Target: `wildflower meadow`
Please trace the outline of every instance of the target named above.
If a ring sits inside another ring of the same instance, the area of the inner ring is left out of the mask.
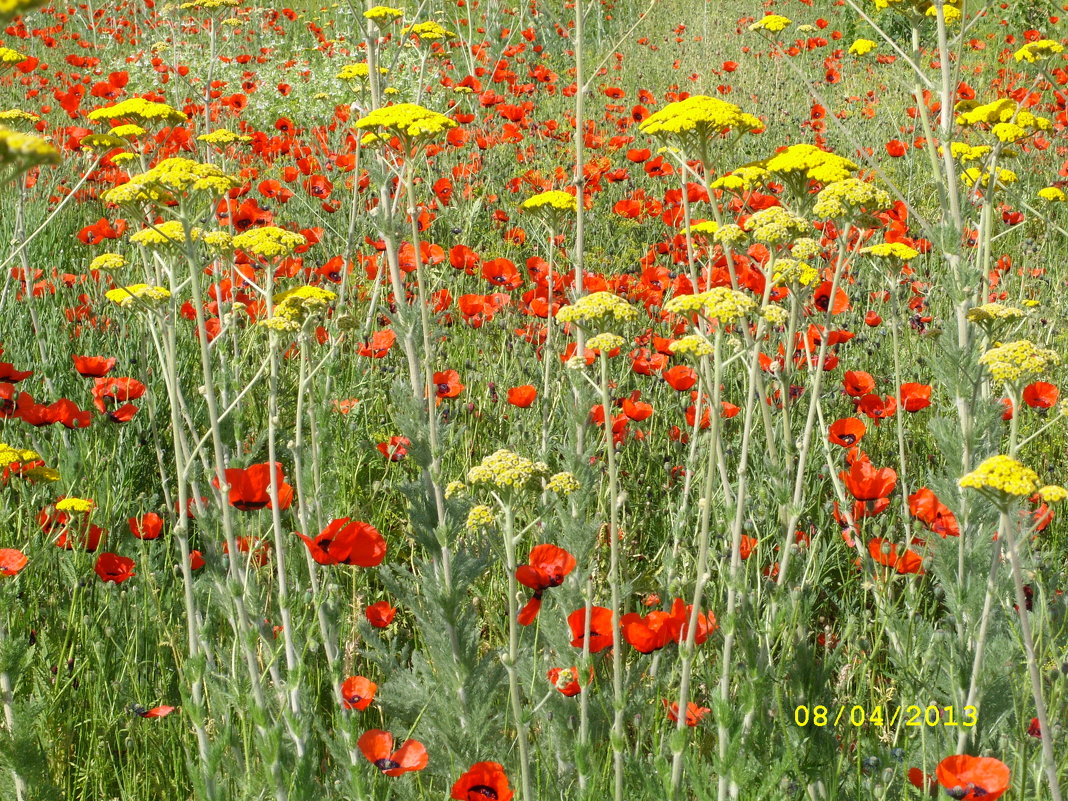
[[[1059,397],[1068,346],[1068,7],[1048,0],[406,0],[405,5],[231,0],[0,1],[0,801],[908,801],[918,799],[1065,801],[1068,784],[1068,400]]]

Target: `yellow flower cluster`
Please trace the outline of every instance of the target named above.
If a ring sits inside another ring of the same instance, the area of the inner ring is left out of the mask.
[[[698,312],[711,319],[717,319],[723,323],[729,323],[752,312],[757,306],[756,302],[746,294],[726,287],[716,287],[705,292],[691,295],[677,295],[664,304],[664,310],[670,313],[683,314]]]
[[[217,146],[223,146],[238,143],[247,143],[251,141],[252,137],[247,135],[240,135],[226,129],[218,129],[211,132],[200,135],[196,138],[200,141]]]
[[[1006,455],[996,455],[985,460],[976,468],[958,481],[960,487],[981,490],[987,489],[1013,496],[1027,496],[1039,489],[1039,478],[1037,473],[1016,460]]]
[[[231,8],[236,7],[242,4],[242,0],[192,0],[179,5],[182,10],[196,9],[213,10],[221,8]]]
[[[1060,361],[1058,354],[1054,350],[1039,348],[1031,340],[1023,339],[1008,343],[999,344],[984,353],[978,361],[987,368],[995,380],[1007,383],[1012,383],[1042,375],[1051,367],[1057,365]]]
[[[848,52],[852,55],[863,56],[870,52],[878,47],[877,43],[871,40],[861,38],[853,42],[850,46]]]
[[[108,133],[114,136],[129,139],[143,135],[148,132],[143,127],[133,124],[124,124],[112,128]]]
[[[93,110],[88,114],[88,118],[93,121],[123,119],[138,119],[145,122],[181,123],[187,121],[187,116],[182,112],[166,104],[139,98],[129,98],[114,105]]]
[[[997,303],[988,303],[969,309],[966,314],[966,318],[969,322],[980,323],[985,323],[997,321],[1008,321],[1020,319],[1025,315],[1022,309]]]
[[[923,15],[929,17],[936,17],[937,11],[934,0],[873,0],[876,10],[893,9],[907,15]],[[947,23],[955,22],[960,18],[961,12],[958,7],[962,0],[946,0],[945,4],[939,3],[943,9],[943,15]]]
[[[272,317],[262,321],[261,325],[279,331],[298,331],[307,318],[325,309],[337,297],[334,292],[313,286],[302,286],[274,295],[274,312]]]
[[[15,124],[22,124],[31,125],[36,123],[41,119],[39,115],[19,109],[9,109],[11,110],[0,111],[0,123]]]
[[[19,465],[29,463],[40,459],[40,455],[35,451],[28,449],[23,449],[15,448],[5,443],[0,442],[0,469],[13,465]]]
[[[344,65],[336,77],[342,80],[364,80],[368,78],[370,73],[369,65],[365,62]],[[389,73],[389,69],[384,67],[377,67],[379,74],[385,75]]]
[[[11,48],[5,47],[0,47],[0,64],[16,64],[26,60],[27,56]]]
[[[756,117],[743,111],[734,104],[704,95],[693,95],[683,100],[674,102],[649,116],[638,125],[643,133],[654,136],[675,136],[693,134],[702,137],[725,133],[732,130],[752,132],[763,129],[763,123]]]
[[[403,10],[396,8],[385,6],[375,6],[363,12],[363,16],[367,19],[377,23],[383,23],[392,21],[403,16]]]
[[[904,262],[912,260],[920,255],[918,251],[902,243],[898,242],[888,243],[884,242],[871,246],[861,248],[859,252],[876,258],[898,260]]]
[[[577,208],[577,200],[576,196],[560,190],[549,190],[535,195],[522,202],[522,208],[529,210],[546,209],[567,212],[575,212]]]
[[[731,246],[745,241],[747,236],[745,231],[737,224],[732,223],[722,226],[714,235],[714,241],[724,246]]]
[[[23,14],[42,4],[43,0],[0,0],[0,22],[4,22],[17,15]]]
[[[962,142],[953,142],[950,146],[951,155],[958,161],[962,163],[966,163],[984,158],[992,152],[992,147],[988,145],[984,145],[972,146]],[[939,156],[943,155],[944,149],[940,144],[937,149]]]
[[[962,101],[956,105],[955,110],[961,112],[956,120],[959,125],[968,126],[983,124],[994,125],[1011,122],[1021,127],[1037,130],[1049,130],[1053,124],[1048,118],[1040,117],[1027,110],[1019,108],[1016,102],[1009,98],[1000,98],[989,103],[980,105],[973,101]]]
[[[819,271],[805,262],[788,258],[783,258],[775,261],[772,281],[774,285],[779,286],[792,285],[809,286],[819,279]]]
[[[12,168],[17,172],[24,172],[34,167],[59,161],[59,153],[57,149],[41,137],[0,127],[0,168]]]
[[[232,247],[265,258],[271,258],[287,256],[300,246],[305,244],[306,240],[303,235],[273,226],[250,229],[232,238]]]
[[[187,158],[175,157],[163,160],[147,171],[133,176],[127,183],[119,185],[105,192],[102,197],[107,203],[124,204],[147,201],[168,201],[181,194],[189,192],[200,192],[219,197],[240,183],[237,179],[227,174],[217,165],[200,163]]]
[[[755,241],[767,244],[787,242],[796,236],[812,230],[810,224],[804,219],[789,212],[782,206],[773,206],[754,213],[745,222],[743,227]]]
[[[697,234],[714,235],[719,229],[719,224],[713,220],[708,220],[692,224],[688,230],[688,234]]]
[[[355,127],[359,129],[384,128],[392,131],[398,135],[412,139],[435,137],[458,125],[456,121],[442,114],[435,112],[413,103],[401,103],[376,109],[355,122]]]
[[[780,32],[790,25],[792,21],[788,18],[784,16],[775,14],[769,14],[749,26],[749,31],[766,30],[773,32]]]
[[[820,245],[814,238],[804,237],[794,241],[791,250],[792,255],[798,259],[803,260],[813,259],[819,255],[820,251]]]
[[[1037,492],[1042,501],[1049,503],[1056,503],[1061,502],[1068,498],[1068,489],[1058,485],[1046,485],[1038,489]]]
[[[1048,202],[1064,202],[1068,197],[1063,190],[1058,187],[1050,186],[1042,189],[1037,192],[1038,197]]]
[[[746,166],[755,166],[760,167],[779,177],[786,177],[799,174],[810,180],[825,184],[843,180],[852,176],[859,168],[855,163],[848,159],[823,150],[811,144],[802,143],[793,145],[765,160]]]
[[[764,186],[771,175],[769,171],[761,167],[753,165],[746,165],[738,168],[712,182],[711,187],[715,189],[725,189],[729,191],[745,191]]]
[[[770,304],[761,309],[760,314],[762,318],[773,325],[778,326],[784,325],[788,318],[788,313],[786,309],[778,305]]]
[[[494,524],[495,520],[495,515],[493,509],[486,505],[475,505],[469,512],[465,525],[466,529],[472,531],[488,527]]]
[[[556,319],[561,322],[574,322],[581,325],[611,319],[617,321],[628,321],[636,319],[638,315],[638,311],[624,299],[610,292],[602,291],[585,295],[573,304],[560,308],[555,315]]]
[[[565,471],[556,473],[550,477],[545,486],[548,491],[553,492],[559,495],[568,495],[580,489],[581,485],[577,478],[571,473]]]
[[[109,253],[105,253],[95,257],[90,263],[89,270],[100,270],[109,271],[121,269],[127,265],[127,261],[121,254]]]
[[[534,479],[548,474],[548,468],[545,463],[534,461],[505,449],[500,449],[482,460],[481,464],[468,471],[467,480],[473,485],[489,485],[502,489],[523,489]]]
[[[445,39],[455,37],[455,33],[448,30],[435,21],[420,22],[409,26],[405,26],[401,31],[402,35],[415,35],[421,40],[425,41]]]
[[[669,346],[669,350],[674,354],[679,355],[687,354],[696,357],[708,356],[714,354],[714,349],[713,345],[707,338],[700,334],[690,334],[672,342]]]
[[[873,212],[891,207],[892,202],[889,194],[870,183],[854,178],[849,178],[828,184],[819,192],[813,211],[819,217],[838,219],[852,217],[862,210]]]
[[[66,497],[56,502],[55,509],[62,512],[89,513],[94,507],[93,500],[75,497]]]
[[[605,332],[592,337],[586,342],[586,347],[595,352],[607,354],[617,349],[622,347],[625,341],[623,337],[613,333]]]
[[[960,175],[961,181],[969,188],[974,186],[978,183],[985,188],[989,186],[991,175],[990,171],[986,171],[973,167],[962,171]],[[1002,188],[1007,185],[1018,182],[1018,177],[1015,172],[1004,168],[997,168],[997,176],[995,182],[996,188]]]
[[[131,235],[130,239],[133,243],[146,246],[164,246],[182,244],[188,241],[198,240],[202,234],[201,229],[194,227],[190,229],[185,229],[182,222],[178,220],[163,221],[151,228],[146,228]]]
[[[444,495],[445,499],[450,499],[459,495],[462,495],[466,490],[466,485],[461,481],[455,480],[448,483],[444,490]]]
[[[170,291],[163,287],[152,286],[145,284],[136,284],[127,287],[111,289],[104,294],[106,298],[123,308],[133,307],[136,302],[147,305],[155,305],[160,304],[171,297]]]
[[[1026,44],[1014,53],[1014,59],[1018,62],[1026,61],[1031,64],[1037,61],[1062,52],[1064,48],[1060,43],[1052,40],[1044,39],[1034,42],[1030,42]]]

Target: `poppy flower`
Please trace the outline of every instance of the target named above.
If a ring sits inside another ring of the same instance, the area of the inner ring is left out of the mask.
[[[1023,400],[1030,408],[1046,409],[1050,408],[1057,402],[1059,395],[1059,390],[1056,385],[1046,382],[1038,381],[1030,384],[1025,387],[1023,393]]]
[[[18,549],[5,548],[0,550],[0,575],[7,576],[15,576],[25,567],[28,562],[28,558]]]
[[[173,712],[176,708],[172,706],[164,705],[154,707],[150,709],[146,709],[139,705],[134,705],[132,711],[140,717],[148,719],[153,719],[166,717]]]
[[[894,397],[889,395],[884,398],[872,393],[864,395],[859,402],[858,407],[861,412],[873,420],[882,420],[893,416],[896,411],[897,406],[897,402]]]
[[[372,626],[376,628],[385,628],[389,626],[393,619],[397,610],[385,601],[380,601],[366,607],[365,612],[365,617]]]
[[[407,437],[399,436],[391,436],[387,442],[377,443],[376,447],[382,455],[391,461],[396,462],[406,457],[408,452],[407,448],[411,443]]]
[[[612,609],[598,606],[593,606],[591,610],[590,627],[589,652],[596,653],[612,646],[614,642],[614,634],[612,624]],[[571,645],[578,648],[583,648],[585,640],[586,614],[585,608],[581,608],[572,612],[567,619],[572,635]]]
[[[694,727],[711,711],[710,708],[700,707],[692,702],[688,702],[686,713],[686,725],[690,727]],[[671,703],[665,699],[661,702],[668,710],[668,717],[670,721],[677,723],[679,707],[677,702]]]
[[[510,388],[507,393],[507,397],[508,403],[519,408],[527,408],[532,405],[537,396],[537,389],[532,385],[524,385],[518,387]]]
[[[940,501],[933,491],[928,488],[922,488],[908,497],[909,510],[911,514],[920,520],[932,531],[943,537],[960,535],[960,530],[958,522],[952,511]]]
[[[839,477],[856,500],[874,500],[886,498],[892,493],[896,485],[897,473],[893,468],[875,468],[868,458],[856,460],[852,463],[848,472],[840,471]]]
[[[928,407],[931,403],[930,399],[932,388],[930,385],[909,382],[901,384],[899,392],[902,407],[906,412],[913,413]]]
[[[890,567],[903,574],[923,574],[922,561],[920,554],[910,548],[902,548],[900,554],[898,546],[880,538],[873,538],[868,545],[869,554],[876,563]]]
[[[882,323],[883,319],[875,310],[870,310],[866,312],[864,319],[865,324],[870,327],[877,327]]]
[[[428,754],[423,744],[415,740],[406,740],[400,748],[393,752],[393,737],[391,733],[382,730],[374,729],[366,732],[360,737],[357,744],[364,756],[386,776],[395,777],[405,773],[424,769],[428,763]]]
[[[529,625],[534,621],[540,609],[543,591],[549,588],[559,586],[576,565],[576,560],[567,550],[551,544],[543,544],[534,547],[531,551],[527,563],[518,567],[516,571],[516,578],[519,583],[534,590],[533,596],[518,614],[518,622],[523,626]]]
[[[829,311],[833,315],[837,315],[847,311],[850,307],[849,296],[840,288],[835,288],[833,302],[831,297],[832,281],[825,281],[817,288],[813,298],[814,305],[821,311],[825,312]]]
[[[350,676],[343,681],[341,688],[342,706],[347,709],[365,710],[373,702],[377,689],[377,684],[362,676]]]
[[[857,398],[873,392],[875,385],[875,380],[869,373],[862,371],[847,371],[844,376],[843,380],[844,390],[846,394],[852,397]]]
[[[456,801],[511,801],[514,794],[509,785],[508,779],[501,764],[494,762],[480,762],[472,765],[452,786],[450,798]]]
[[[251,465],[247,468],[229,468],[224,471],[228,487],[229,504],[242,511],[254,511],[266,508],[272,508],[270,494],[271,468],[268,462]],[[275,461],[274,466],[279,506],[283,510],[289,508],[293,499],[293,487],[284,482],[282,464]],[[220,489],[217,475],[212,481],[216,489]]]
[[[887,142],[885,146],[888,155],[893,158],[898,158],[904,156],[906,152],[907,146],[899,140],[895,139]]]
[[[1007,791],[1010,780],[1010,770],[1006,764],[992,757],[977,757],[966,755],[953,755],[941,760],[936,769],[936,776],[938,781],[950,796],[961,801],[994,801]]]
[[[567,697],[572,697],[580,693],[583,689],[578,680],[579,671],[577,667],[573,666],[569,668],[559,668],[555,667],[550,669],[547,674],[548,680],[560,693]],[[593,679],[593,668],[591,667],[589,673],[591,683]]]
[[[311,538],[299,532],[296,533],[306,544],[314,560],[321,565],[345,564],[366,567],[378,566],[384,559],[387,548],[385,540],[379,532],[370,524],[345,517],[333,520],[318,536]]]
[[[433,373],[433,384],[437,398],[451,398],[456,397],[465,389],[464,385],[460,382],[458,372],[454,370],[448,370]]]
[[[694,369],[684,365],[678,365],[662,372],[663,379],[676,391],[685,391],[691,389],[697,382],[697,374]]]
[[[93,356],[75,356],[72,357],[76,371],[83,377],[92,377],[97,378],[105,376],[117,363],[117,359]]]
[[[836,420],[829,428],[828,440],[834,444],[847,448],[857,445],[861,440],[866,432],[866,427],[860,419],[853,417]]]
[[[134,560],[128,557],[124,557],[113,553],[106,552],[99,555],[93,568],[102,581],[107,582],[122,583],[134,575]]]
[[[194,550],[190,552],[190,569],[194,571],[202,569],[206,563],[202,553],[198,550]]]
[[[396,340],[396,335],[394,331],[390,329],[373,332],[369,341],[359,347],[358,354],[363,357],[379,359],[386,356]]]
[[[128,518],[128,524],[132,535],[138,539],[147,540],[153,540],[158,538],[162,534],[163,520],[157,513],[151,512],[139,518],[132,517]]]
[[[686,604],[682,598],[676,598],[670,612],[654,611],[643,617],[633,613],[626,614],[619,620],[625,638],[630,645],[642,653],[650,653],[663,647],[672,641],[681,644],[686,638],[693,607]],[[697,616],[697,630],[694,641],[698,645],[706,641],[710,633],[716,631],[717,625],[715,617],[710,614],[706,615],[702,613]]]

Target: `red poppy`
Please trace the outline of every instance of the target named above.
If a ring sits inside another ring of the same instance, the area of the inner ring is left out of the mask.
[[[696,727],[702,718],[711,711],[710,708],[700,707],[692,702],[688,702],[686,713],[686,725],[690,727]],[[668,718],[673,722],[677,722],[679,707],[677,702],[671,703],[665,699],[661,702],[668,710]]]
[[[898,546],[880,538],[873,538],[868,545],[869,554],[875,562],[895,569],[898,573],[907,574],[924,574],[921,555],[910,548],[902,548],[900,554]]]
[[[162,534],[163,520],[157,513],[151,512],[139,518],[132,517],[128,518],[128,525],[133,536],[139,539],[146,540],[153,540],[158,538]]]
[[[537,389],[532,385],[524,385],[518,387],[510,388],[507,393],[507,397],[508,403],[519,408],[527,408],[532,405],[537,396]]]
[[[1046,409],[1050,408],[1057,402],[1059,395],[1059,390],[1056,385],[1046,382],[1038,381],[1030,384],[1025,387],[1023,393],[1023,399],[1026,404],[1033,408]]]
[[[366,732],[359,738],[358,745],[364,756],[386,776],[395,777],[406,773],[424,769],[428,763],[428,754],[422,743],[410,739],[405,741],[399,749],[393,752],[393,737],[391,733],[375,729]]]
[[[7,576],[15,576],[25,567],[28,562],[28,558],[18,549],[5,548],[0,550],[0,575]]]
[[[408,452],[407,448],[411,443],[407,437],[399,436],[391,436],[387,442],[377,443],[376,447],[382,455],[391,461],[398,461],[406,457]]]
[[[511,801],[514,794],[509,786],[508,779],[501,764],[494,762],[479,762],[471,766],[452,786],[450,798],[456,801]]]
[[[868,458],[856,460],[852,463],[848,472],[840,471],[839,477],[856,500],[866,501],[887,498],[893,491],[896,485],[897,473],[893,468],[875,468]]]
[[[73,356],[73,361],[77,372],[84,377],[92,377],[97,378],[105,376],[117,363],[118,359],[92,356]]]
[[[687,637],[688,626],[693,609],[692,605],[688,605],[680,598],[676,598],[670,612],[654,611],[643,617],[635,613],[623,615],[620,622],[624,637],[631,646],[642,653],[650,653],[663,647],[672,641],[681,644]],[[698,615],[695,644],[702,644],[717,627],[716,618],[710,613]]]
[[[958,522],[952,511],[940,501],[933,491],[927,488],[922,488],[908,497],[908,501],[910,513],[919,519],[932,531],[943,537],[960,535],[960,530]]]
[[[897,158],[901,157],[905,155],[907,146],[899,140],[895,139],[887,142],[885,146],[887,152],[890,157]]]
[[[698,377],[694,369],[684,365],[679,365],[664,371],[662,375],[666,382],[674,389],[678,391],[685,391],[691,389],[697,382]]]
[[[465,389],[464,385],[460,382],[458,372],[454,370],[438,371],[433,374],[433,384],[438,398],[451,398],[456,397]]]
[[[359,347],[358,354],[363,357],[374,358],[382,358],[386,356],[396,340],[396,335],[394,331],[390,329],[373,332],[369,341]]]
[[[190,552],[190,569],[194,571],[199,570],[205,566],[206,562],[203,557],[203,554],[198,550],[194,550]]]
[[[897,400],[892,396],[887,396],[883,398],[876,394],[866,394],[859,401],[858,407],[861,412],[873,420],[880,420],[888,418],[895,414],[897,406]]]
[[[859,397],[871,393],[875,387],[875,380],[869,373],[862,371],[847,371],[844,376],[843,380],[844,390],[846,394],[852,397]]]
[[[109,378],[103,377],[94,379],[94,386],[92,392],[94,399],[94,405],[101,414],[106,414],[112,421],[122,423],[129,422],[138,411],[138,407],[128,401],[138,399],[144,395],[147,389],[144,384],[130,377],[115,377]]]
[[[166,705],[162,705],[148,709],[138,706],[134,708],[134,713],[143,718],[150,719],[163,718],[175,711],[175,707]]]
[[[385,628],[389,626],[393,619],[397,610],[385,601],[380,601],[366,607],[365,612],[365,617],[372,626],[376,628]]]
[[[834,298],[832,303],[831,296],[832,281],[824,281],[817,289],[813,298],[814,304],[819,310],[824,312],[829,311],[833,315],[837,315],[847,311],[850,307],[848,295],[840,288],[835,288]]]
[[[343,681],[341,688],[342,706],[347,709],[365,710],[373,702],[377,689],[377,684],[362,676],[350,676]]]
[[[883,318],[874,310],[870,310],[866,312],[864,319],[865,324],[870,327],[877,327],[883,322]]]
[[[847,448],[857,445],[866,433],[866,427],[860,419],[853,417],[837,420],[830,426],[828,440],[832,443]]]
[[[936,772],[937,780],[952,797],[964,801],[994,801],[1007,791],[1010,781],[1010,770],[1006,764],[992,757],[977,757],[966,755],[947,756],[937,765]]]
[[[899,395],[902,407],[906,412],[913,413],[928,407],[931,403],[930,399],[932,388],[930,385],[909,382],[901,384]]]
[[[385,540],[379,532],[370,524],[345,518],[334,520],[313,539],[297,531],[296,533],[306,544],[314,560],[321,565],[345,564],[366,567],[378,566],[384,559],[387,548]]]
[[[107,582],[122,583],[134,575],[135,560],[112,553],[106,552],[99,555],[93,568],[102,581]]]
[[[251,465],[247,468],[229,468],[224,471],[228,487],[229,504],[242,511],[253,511],[272,507],[270,497],[271,469],[268,462]],[[293,487],[284,482],[282,464],[276,461],[274,467],[279,509],[288,509],[293,499]],[[216,489],[220,488],[217,476],[212,481]]]
[[[555,667],[550,669],[547,674],[549,682],[562,694],[567,697],[572,697],[578,694],[583,690],[578,680],[579,672],[577,667],[573,666],[569,668],[559,668]],[[590,682],[593,680],[593,668],[591,667],[589,672]]]
[[[591,611],[589,649],[593,654],[613,646],[614,636],[612,624],[612,609],[598,606],[593,606]],[[585,639],[586,615],[585,607],[572,612],[567,619],[572,635],[571,645],[578,648],[583,648]]]
[[[522,286],[523,281],[514,263],[504,257],[483,262],[482,267],[482,277],[505,290],[514,290]]]
[[[527,563],[518,567],[516,571],[516,578],[519,583],[534,590],[533,596],[518,614],[518,621],[522,626],[530,625],[536,617],[541,605],[542,593],[547,589],[563,584],[564,578],[575,568],[576,560],[567,550],[551,544],[543,544],[534,547],[531,551]]]

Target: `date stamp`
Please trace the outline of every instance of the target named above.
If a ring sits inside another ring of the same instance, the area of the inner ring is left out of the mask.
[[[977,708],[970,705],[960,708],[952,706],[942,707],[934,704],[926,705],[876,705],[870,708],[865,706],[840,704],[835,706],[817,705],[813,706],[797,705],[794,711],[794,722],[799,727],[828,727],[847,726],[860,727],[865,725],[894,728],[900,723],[907,727],[975,727],[978,719]]]

